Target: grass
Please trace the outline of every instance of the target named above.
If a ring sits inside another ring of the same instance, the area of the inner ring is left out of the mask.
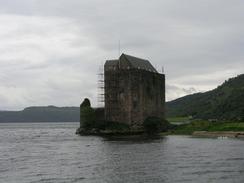
[[[244,131],[244,122],[227,122],[213,126],[212,125],[210,129],[209,127],[209,131]]]
[[[195,131],[211,131],[209,132],[218,131],[244,131],[244,122],[212,122],[200,120],[196,120],[198,121],[192,121],[192,122],[188,124],[184,124],[176,126],[171,132],[173,134],[186,134],[190,135],[191,134]]]
[[[168,120],[171,124],[175,124],[176,122],[176,124],[180,123],[184,123],[189,121],[190,120],[189,117],[169,117],[168,119],[167,117],[167,122]]]

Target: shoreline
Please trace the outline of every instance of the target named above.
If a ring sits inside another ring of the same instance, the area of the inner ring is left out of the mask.
[[[124,130],[120,131],[112,130],[102,130],[98,131],[94,130],[85,130],[81,128],[78,128],[76,131],[76,133],[77,135],[86,136],[92,135],[97,136],[126,136],[141,135],[145,134],[145,131],[141,130]]]
[[[197,131],[193,132],[192,136],[205,137],[222,137],[237,138],[244,138],[244,131],[238,131],[240,132],[236,131],[237,132],[231,131],[215,131],[211,132],[207,131]]]
[[[161,137],[175,135],[187,135],[195,137],[207,137],[211,138],[218,137],[237,138],[244,138],[244,131],[202,131],[195,131],[191,134],[179,134],[181,133],[176,134],[169,132],[163,132],[155,135]],[[94,130],[89,131],[81,130],[79,127],[76,131],[76,134],[82,136],[89,136],[114,137],[118,137],[125,136],[123,137],[130,136],[146,136],[150,137],[150,135],[146,134],[145,131],[112,131],[108,130],[100,131],[92,131]]]

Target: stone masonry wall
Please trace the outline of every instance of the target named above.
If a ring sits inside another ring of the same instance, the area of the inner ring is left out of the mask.
[[[138,69],[117,69],[113,70],[105,71],[105,116],[106,120],[122,122],[126,123],[133,127],[140,127],[145,119],[149,116],[154,116],[164,118],[165,110],[165,76],[162,74],[147,71]]]

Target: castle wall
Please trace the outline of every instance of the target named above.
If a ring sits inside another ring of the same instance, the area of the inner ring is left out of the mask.
[[[140,126],[145,119],[150,116],[161,117],[159,118],[164,118],[165,92],[165,80],[164,75],[157,73],[150,72],[142,70],[136,70],[132,72],[131,85],[131,97],[132,95],[131,102],[131,107],[132,105],[131,112],[132,116],[131,117],[131,121],[132,125],[139,126]]]
[[[149,116],[154,116],[164,118],[165,104],[165,76],[162,74],[147,71],[138,69],[111,69],[109,70],[105,68],[105,116],[106,120],[114,121],[123,122],[136,127],[141,126],[142,122]]]

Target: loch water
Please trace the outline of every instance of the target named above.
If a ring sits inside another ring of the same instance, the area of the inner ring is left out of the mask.
[[[168,136],[161,138],[154,138],[150,139],[133,137],[123,138],[110,138],[91,136],[81,136],[75,135],[75,131],[80,123],[0,123],[0,182],[3,183],[64,183],[68,182],[101,183],[161,183],[165,182],[169,183],[174,182],[217,182],[221,183],[228,182],[244,182],[244,140],[240,139],[222,138],[196,138],[189,136]]]

